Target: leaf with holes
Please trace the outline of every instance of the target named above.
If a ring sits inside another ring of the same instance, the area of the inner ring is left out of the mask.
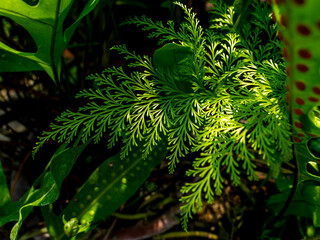
[[[55,82],[59,81],[61,62],[61,57],[64,50],[72,36],[81,19],[84,17],[98,4],[99,0],[89,0],[77,20],[63,32],[63,27],[64,21],[72,5],[73,0],[38,0],[34,1],[20,0],[2,0],[0,8],[0,16],[8,18],[20,25],[28,32],[33,39],[37,47],[36,52],[23,52],[16,50],[0,41],[0,72],[30,71],[39,70],[45,70]]]
[[[30,190],[17,202],[12,203],[10,199],[9,200],[4,185],[5,181],[1,181],[0,190],[4,190],[5,195],[4,197],[5,201],[1,200],[0,203],[0,226],[12,221],[18,221],[11,230],[10,239],[17,239],[18,233],[23,221],[35,206],[44,206],[53,203],[59,196],[61,186],[64,179],[69,173],[77,159],[90,141],[77,147],[66,148],[67,144],[62,145],[56,152],[52,158],[46,169],[34,183]],[[0,175],[0,180],[3,180],[3,174]],[[40,187],[36,187],[39,185],[40,183]]]
[[[320,158],[319,143],[318,138],[320,134],[319,102],[320,98],[320,52],[319,48],[320,40],[320,18],[318,12],[320,8],[320,1],[316,0],[295,0],[293,1],[273,1],[273,7],[275,16],[279,23],[280,29],[278,36],[284,43],[283,54],[287,61],[287,74],[289,79],[288,86],[289,105],[292,112],[293,136],[295,151],[299,174],[298,182],[301,183],[308,180],[311,180],[320,182],[320,172],[315,168],[309,166],[314,166]]]
[[[142,159],[142,148],[134,148],[125,159],[121,160],[119,154],[109,158],[96,169],[80,189],[63,212],[59,216],[60,225],[55,224],[55,226],[51,225],[53,229],[50,233],[58,240],[66,238],[66,224],[63,228],[63,219],[65,219],[67,224],[74,223],[76,219],[80,231],[85,232],[91,229],[93,225],[103,220],[116,210],[136,192],[139,187],[143,184],[150,174],[152,169],[158,165],[165,157],[167,152],[166,147],[168,146],[161,140],[146,159]],[[76,235],[81,232],[77,232],[72,234]],[[65,232],[63,230],[65,226]]]
[[[298,174],[298,181],[297,190],[288,210],[292,210],[294,214],[299,215],[303,214],[313,218],[314,225],[320,227],[320,221],[319,190],[320,174],[318,163],[320,156],[320,144],[319,140],[320,132],[319,104],[320,96],[320,52],[319,48],[320,40],[320,18],[318,12],[320,8],[320,1],[316,0],[311,0],[277,1],[273,0],[274,15],[279,23],[280,29],[278,36],[284,43],[283,54],[287,61],[288,91],[289,109],[291,110],[294,148]],[[288,197],[288,192],[273,196],[270,200],[276,206],[284,197]],[[313,185],[309,184],[313,181]],[[300,189],[304,189],[303,193]]]

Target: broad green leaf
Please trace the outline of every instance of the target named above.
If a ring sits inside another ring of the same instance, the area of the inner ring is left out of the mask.
[[[315,227],[320,227],[320,187],[309,181],[309,182],[300,183],[297,189],[296,193],[287,210],[285,215],[289,215],[292,214],[298,216],[306,217],[308,218],[312,218]],[[269,198],[267,203],[269,208],[277,215],[286,202],[288,197],[290,193],[290,188],[289,188],[290,183],[288,183],[286,188],[281,193],[273,195]]]
[[[17,204],[11,201],[10,193],[7,184],[7,182],[2,166],[1,162],[0,165],[0,191],[1,195],[0,200],[0,226],[4,225],[7,222],[3,219],[6,218],[8,219],[7,223],[9,221],[16,220],[12,217],[11,210],[15,208]]]
[[[56,152],[52,158],[47,168],[35,182],[29,191],[17,202],[13,203],[10,201],[5,202],[1,207],[0,216],[0,226],[12,221],[18,221],[11,230],[10,239],[17,239],[18,233],[23,221],[28,215],[34,206],[44,206],[53,203],[59,196],[61,186],[62,182],[69,173],[77,159],[89,142],[87,143],[77,147],[66,148],[66,144],[62,145]],[[40,184],[40,187],[36,187]]]
[[[41,0],[34,6],[28,4],[22,0],[1,0],[0,15],[9,18],[23,27],[30,34],[37,46],[37,51],[34,53],[21,52],[14,49],[1,42],[0,43],[0,72],[30,71],[37,70],[45,70],[55,82],[58,82],[60,73],[61,59],[62,54],[80,21],[84,17],[97,5],[100,0],[89,0],[83,10],[81,14],[77,20],[63,32],[63,24],[74,0]]]
[[[87,232],[97,223],[106,219],[112,213],[116,210],[136,192],[139,187],[143,184],[150,174],[152,169],[155,167],[164,159],[167,152],[165,142],[160,142],[151,153],[147,159],[142,159],[142,149],[133,149],[125,159],[121,160],[119,154],[109,158],[97,168],[79,190],[66,208],[59,217],[60,225],[55,227],[55,230],[61,232],[55,234],[55,240],[66,239],[66,234],[63,230],[63,217],[70,224],[75,222],[76,218],[78,222],[80,231],[77,233],[71,233],[75,236],[81,232]]]
[[[166,8],[168,8],[170,12],[171,18],[172,20],[174,17],[174,13],[175,7],[175,5],[176,7],[175,2],[180,2],[183,0],[176,0],[178,1],[170,0],[164,0],[166,1],[162,2],[161,7]]]
[[[310,140],[309,140],[307,144],[307,146],[310,152],[315,158],[319,158],[320,156],[320,138],[315,138]]]
[[[44,219],[45,224],[49,234],[52,239],[57,239],[57,235],[56,234],[60,232],[63,232],[63,225],[59,222],[60,220],[58,216],[54,214],[52,208],[52,204],[44,206],[41,207],[41,212]]]
[[[234,25],[234,29],[238,27],[241,27],[242,23],[246,20],[249,15],[248,7],[249,7],[252,2],[252,0],[235,0],[233,4],[235,10],[234,19],[233,19],[235,23]]]
[[[8,188],[6,179],[2,166],[1,161],[0,164],[0,191],[1,195],[0,200],[0,207],[11,203],[10,193]],[[1,213],[0,211],[0,215],[1,217]]]
[[[287,70],[289,81],[289,90],[290,108],[292,113],[293,135],[295,155],[298,171],[298,185],[294,196],[285,214],[292,214],[312,218],[313,222],[316,227],[320,227],[320,174],[318,166],[318,153],[319,148],[318,139],[314,137],[320,134],[319,121],[318,103],[320,80],[319,64],[320,56],[320,52],[318,47],[320,42],[320,32],[311,26],[316,25],[318,13],[317,12],[320,6],[320,2],[316,0],[311,0],[307,1],[294,1],[284,3],[273,1],[273,6],[275,15],[280,27],[279,37],[284,41],[286,47],[283,52],[287,52],[284,56],[289,60],[287,63]],[[277,213],[286,201],[290,192],[290,188],[281,193],[271,197],[269,201],[270,207]]]
[[[283,2],[273,0],[273,7],[275,15],[280,27],[279,37],[283,40],[286,46],[283,52],[287,60],[287,67],[289,91],[289,98],[292,120],[293,137],[296,159],[298,167],[299,176],[298,183],[305,181],[312,180],[320,182],[320,173],[316,166],[319,157],[317,154],[319,148],[318,140],[314,138],[320,135],[319,113],[320,87],[320,70],[319,72],[320,53],[319,49],[320,39],[318,12],[320,8],[320,1],[316,0],[300,1],[291,1]]]
[[[318,170],[318,174],[313,174],[315,173],[310,172],[310,167],[314,166],[314,164],[317,164],[317,158],[313,156],[313,155],[310,151],[307,146],[297,144],[295,147],[297,163],[299,174],[299,183],[309,180],[319,181],[320,183],[320,177],[319,172]]]
[[[309,204],[312,210],[312,216],[313,222],[315,227],[320,227],[320,186],[314,185],[308,185],[304,190],[303,194],[305,195],[306,202]]]
[[[192,92],[191,86],[192,82],[193,60],[194,56],[193,52],[191,48],[187,46],[183,46],[173,43],[169,43],[158,49],[154,52],[153,59],[153,64],[155,68],[168,74],[168,76],[173,77],[174,81],[178,88],[184,91]]]
[[[153,59],[154,67],[157,68],[171,68],[183,64],[191,58],[192,61],[193,59],[193,53],[190,47],[186,46],[182,46],[174,43],[169,43],[167,44],[166,44],[162,47],[154,52]]]

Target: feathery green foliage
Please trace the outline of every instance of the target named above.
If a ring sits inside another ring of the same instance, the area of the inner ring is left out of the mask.
[[[195,182],[185,184],[182,190],[182,228],[187,229],[188,220],[203,204],[203,199],[212,203],[215,194],[221,194],[223,186],[222,172],[224,168],[235,185],[240,184],[240,175],[244,172],[250,179],[255,179],[255,166],[253,160],[258,157],[267,162],[272,168],[292,158],[290,131],[289,114],[285,97],[286,93],[285,86],[286,76],[279,46],[276,36],[276,28],[271,19],[269,6],[256,0],[250,17],[251,21],[243,24],[241,29],[235,31],[233,21],[234,9],[226,5],[221,1],[214,1],[215,8],[211,12],[212,20],[210,29],[204,31],[192,10],[177,2],[185,14],[185,20],[177,30],[172,20],[165,25],[145,17],[134,17],[127,20],[124,24],[134,24],[149,32],[149,37],[159,39],[159,44],[163,46],[155,52],[153,59],[147,56],[140,56],[123,46],[116,46],[112,48],[124,55],[129,67],[108,68],[101,74],[92,75],[87,78],[93,80],[98,88],[81,91],[76,97],[89,99],[88,103],[75,112],[65,111],[51,126],[50,131],[44,132],[34,150],[35,153],[47,140],[56,140],[60,142],[72,142],[79,133],[83,142],[91,138],[98,143],[104,133],[108,132],[110,137],[108,147],[112,147],[121,139],[124,144],[121,155],[123,159],[137,143],[143,141],[143,157],[147,157],[161,139],[168,139],[169,172],[173,173],[178,163],[188,154],[192,152],[199,153],[199,157],[194,160],[193,167],[186,174],[197,178]]]

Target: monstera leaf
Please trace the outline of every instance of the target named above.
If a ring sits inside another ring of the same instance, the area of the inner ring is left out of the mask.
[[[319,142],[317,138],[320,134],[319,114],[320,88],[320,53],[319,49],[320,39],[320,19],[317,12],[320,7],[320,1],[316,0],[302,1],[294,0],[296,1],[273,1],[274,14],[280,26],[280,30],[278,36],[284,43],[283,54],[287,61],[288,89],[288,97],[290,108],[292,113],[293,133],[293,138],[295,146],[295,152],[298,168],[299,183],[309,180],[320,181],[320,177],[319,170],[315,167],[319,158]]]
[[[86,15],[98,4],[99,0],[89,0],[77,20],[63,32],[63,25],[67,15],[73,3],[73,0],[38,0],[37,4],[22,0],[1,0],[0,15],[8,18],[22,26],[32,37],[37,47],[37,51],[33,53],[18,51],[0,42],[0,72],[32,71],[37,70],[45,70],[55,82],[59,81],[61,61],[61,56],[63,52],[80,21]]]
[[[313,219],[315,226],[320,226],[320,208],[319,204],[320,182],[320,174],[318,161],[320,157],[320,142],[318,137],[320,136],[319,112],[320,90],[320,53],[319,49],[320,39],[320,20],[318,12],[320,8],[320,1],[316,0],[309,0],[279,1],[273,0],[274,17],[278,20],[280,28],[277,36],[284,42],[283,54],[287,62],[288,90],[287,98],[289,102],[289,109],[291,110],[294,148],[298,172],[298,181],[297,191],[289,210],[299,209]],[[283,198],[284,194],[273,197],[274,202],[278,202]],[[304,191],[299,190],[304,189]]]

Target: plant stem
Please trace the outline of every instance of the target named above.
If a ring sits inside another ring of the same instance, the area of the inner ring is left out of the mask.
[[[277,216],[272,219],[272,220],[265,224],[264,229],[269,229],[273,228],[276,223],[283,217],[289,206],[291,202],[292,201],[296,191],[298,183],[298,176],[297,161],[295,157],[294,157],[293,161],[294,161],[295,168],[294,169],[294,174],[293,185],[291,189],[290,193],[285,203],[279,212]]]
[[[60,84],[59,76],[56,64],[55,65],[55,60],[54,56],[55,48],[56,34],[52,34],[51,40],[50,51],[50,58],[55,82],[58,88],[60,94],[62,93],[61,82]],[[57,1],[57,2],[54,25],[53,26],[53,32],[56,32],[58,23],[58,19],[59,15],[60,7],[61,0]]]
[[[25,240],[30,239],[34,237],[48,233],[47,229],[45,226],[44,228],[38,229],[36,229],[36,230],[29,233],[27,233],[22,236],[20,236],[22,237],[18,239],[21,240]]]
[[[196,237],[200,237],[210,239],[219,239],[218,235],[209,232],[197,231],[191,231],[187,232],[173,232],[161,235],[155,237],[155,239],[160,239],[177,238]]]
[[[115,217],[120,219],[135,220],[145,218],[151,215],[155,215],[153,214],[146,213],[130,214],[114,213],[110,214]]]

